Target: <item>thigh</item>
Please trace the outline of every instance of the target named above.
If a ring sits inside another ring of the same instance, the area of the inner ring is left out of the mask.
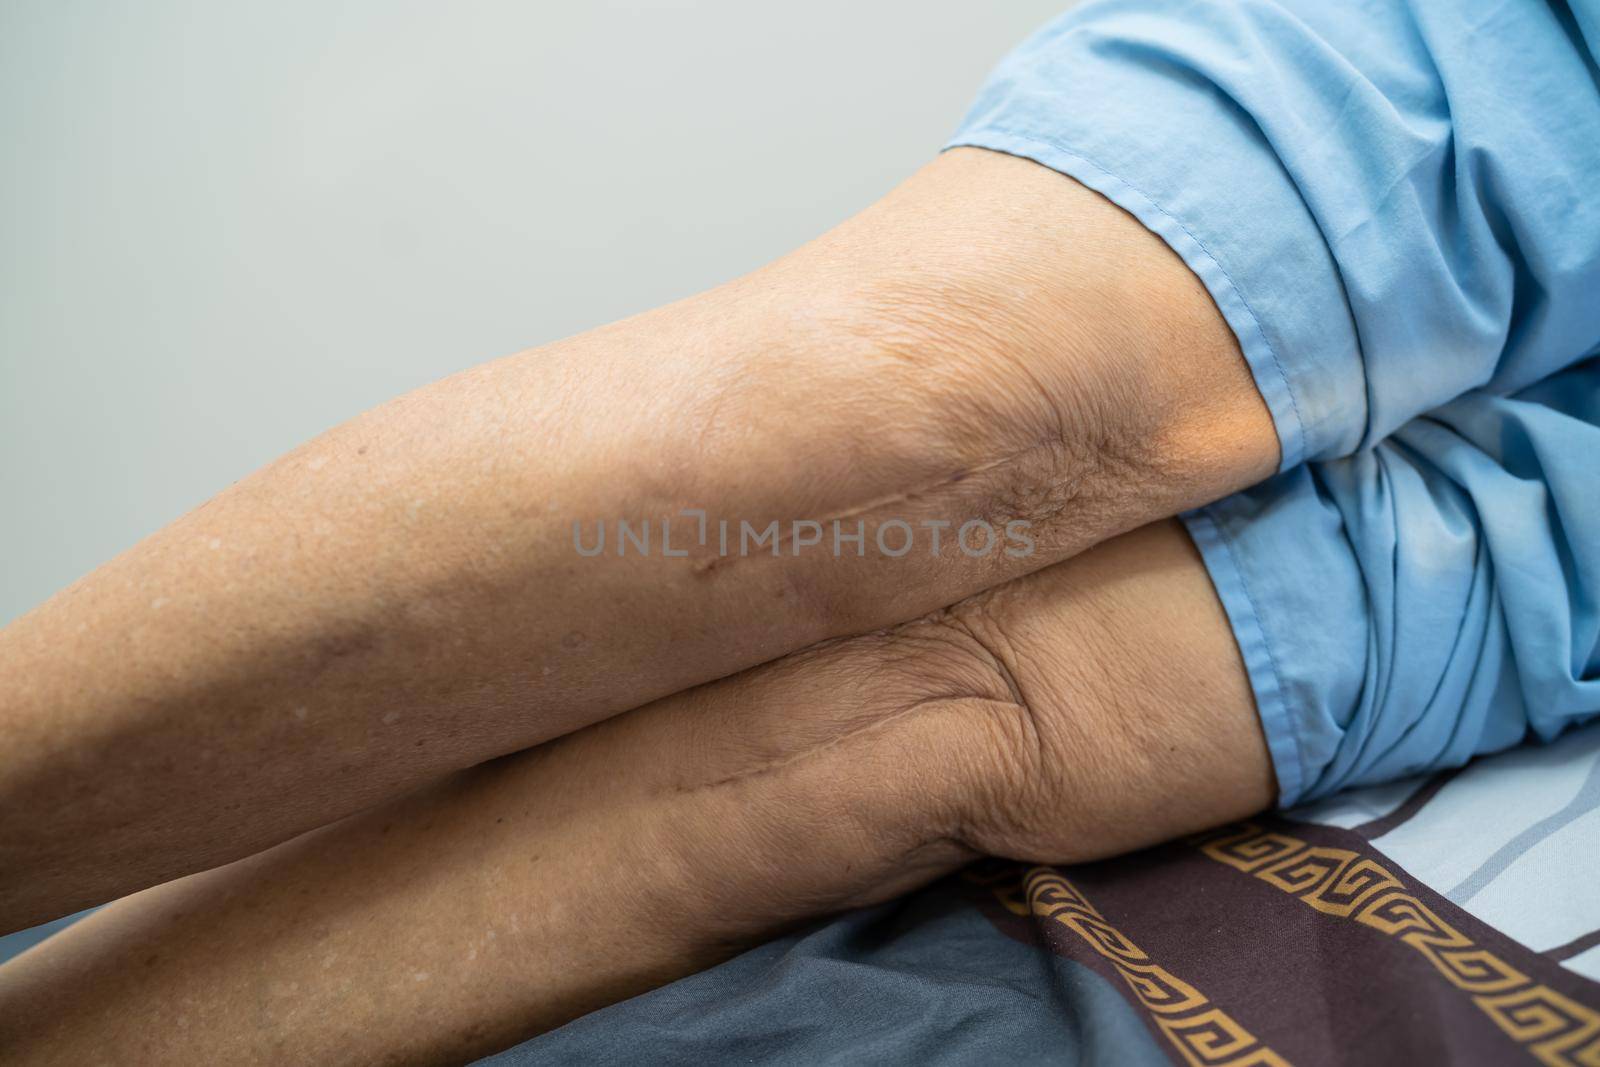
[[[113,1050],[163,1062],[371,1061],[426,1062],[483,1054],[600,1006],[706,966],[810,916],[886,899],[955,869],[983,851],[1049,861],[1110,854],[1250,812],[1271,802],[1272,781],[1242,668],[1203,569],[1177,524],[1160,524],[959,606],[889,630],[833,642],[667,699],[236,863],[128,897],[0,969],[0,1040],[28,1062],[77,1062]]]
[[[449,378],[353,420],[252,476],[0,633],[0,746],[0,928],[43,920],[167,878],[235,859],[458,770],[819,641],[905,621],[1265,475],[1278,459],[1275,431],[1232,337],[1204,289],[1160,240],[1100,196],[1042,166],[968,149],[944,155],[875,207],[767,268],[704,295]],[[952,540],[973,520],[1031,523],[1032,553],[958,551]],[[877,530],[896,521],[917,535],[909,555],[878,551]],[[595,544],[597,524],[610,535],[597,556],[576,551]]]

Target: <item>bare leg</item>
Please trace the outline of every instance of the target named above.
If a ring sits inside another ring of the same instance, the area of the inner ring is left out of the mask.
[[[1131,533],[1076,559],[896,630],[828,644],[652,705],[223,868],[153,889],[114,905],[0,969],[0,1043],[25,1063],[87,1063],[108,1056],[160,1063],[437,1062],[484,1054],[595,1008],[712,964],[800,919],[906,892],[983,852],[1060,862],[1119,852],[1257,810],[1272,800],[1271,772],[1239,658],[1202,566],[1176,523]]]
[[[1108,202],[1042,167],[988,152],[946,155],[881,204],[773,266],[701,297],[453,377],[354,420],[271,465],[88,577],[0,634],[0,929],[23,925],[255,851],[459,769],[824,639],[903,621],[1260,478],[1275,466],[1277,438],[1230,333],[1198,283],[1164,245]],[[697,507],[758,527],[800,519],[906,520],[1031,522],[1035,553],[967,558],[947,540],[938,559],[924,545],[903,558],[791,551],[723,560],[711,546],[672,558],[576,554],[573,521],[660,520]]]
[[[0,633],[0,929],[23,925],[258,850],[443,775],[820,640],[912,618],[1139,524],[1252,482],[1275,466],[1276,436],[1224,322],[1179,259],[1120,210],[1057,174],[1010,157],[967,150],[944,156],[883,203],[771,267],[698,298],[451,378],[356,419],[252,476]],[[697,546],[688,558],[578,557],[571,522],[675,517],[687,506],[754,523],[837,517],[919,520],[1029,519],[1038,552],[1022,558],[921,549],[901,558],[789,552],[724,560]]]

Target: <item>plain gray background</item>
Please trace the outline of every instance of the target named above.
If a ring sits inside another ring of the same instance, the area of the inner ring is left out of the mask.
[[[1068,0],[823,2],[442,3],[204,0],[0,0],[0,624],[297,443],[384,399],[482,360],[559,337],[704,289],[783,253],[865,206],[936,153],[995,60]]]

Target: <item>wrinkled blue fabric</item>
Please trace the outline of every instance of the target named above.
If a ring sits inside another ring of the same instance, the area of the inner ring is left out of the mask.
[[[1410,419],[1476,387],[1515,392],[1600,348],[1600,91],[1593,49],[1600,48],[1600,1],[1575,7],[1535,0],[1101,0],[1074,7],[1003,60],[951,141],[1034,158],[1106,194],[1165,238],[1202,278],[1233,328],[1280,433],[1283,468],[1368,447]]]
[[[1233,330],[1279,434],[1283,473],[1266,485],[1185,517],[1231,619],[1253,686],[1286,806],[1352,784],[1389,779],[1560,730],[1600,709],[1596,664],[1597,436],[1593,370],[1552,378],[1600,351],[1600,2],[1458,0],[1098,0],[1073,9],[1022,44],[996,70],[951,142],[1032,158],[1101,192],[1163,238],[1197,274]]]
[[[1304,466],[1186,517],[1244,653],[1285,804],[1444,766],[1519,743],[1530,733],[1545,741],[1600,711],[1600,360],[1590,360],[1508,399],[1476,391],[1411,422],[1374,448],[1347,458]]]

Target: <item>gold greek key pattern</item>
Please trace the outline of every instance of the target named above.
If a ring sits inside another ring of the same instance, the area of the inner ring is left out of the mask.
[[[1057,923],[1079,936],[1107,961],[1128,986],[1137,1000],[1149,1011],[1156,1026],[1191,1067],[1288,1067],[1288,1061],[1258,1040],[1250,1031],[1192,986],[1155,962],[1120,930],[1110,923],[1069,880],[1050,867],[1033,867],[1018,877],[974,878],[986,884],[1002,906],[1016,915]]]
[[[1450,925],[1405,888],[1402,879],[1370,858],[1346,849],[1317,846],[1252,823],[1242,823],[1190,839],[1208,857],[1268,883],[1328,915],[1350,919],[1398,940],[1423,956],[1447,981],[1471,997],[1474,1004],[1504,1033],[1549,1067],[1600,1067],[1600,1012],[1578,1003],[1527,976]]]

